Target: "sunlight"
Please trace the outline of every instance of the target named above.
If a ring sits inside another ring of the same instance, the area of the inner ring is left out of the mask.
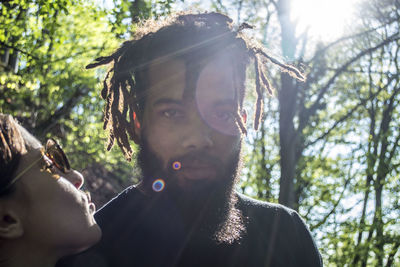
[[[351,22],[355,9],[356,4],[359,0],[293,0],[292,13],[292,19],[298,20],[298,34],[302,33],[307,28],[309,28],[309,34],[313,37],[325,41],[331,41],[345,34],[345,26]]]

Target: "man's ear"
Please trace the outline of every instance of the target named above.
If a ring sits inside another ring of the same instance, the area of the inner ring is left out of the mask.
[[[137,115],[137,111],[133,112],[133,120],[134,134],[133,141],[136,143],[134,144],[138,144],[140,143],[141,133],[141,124]]]
[[[0,203],[0,238],[3,239],[14,239],[18,238],[22,236],[24,231],[21,218],[20,217],[15,209],[7,204],[8,203]]]
[[[246,109],[242,109],[241,114],[244,124],[248,123],[247,122],[247,110]]]

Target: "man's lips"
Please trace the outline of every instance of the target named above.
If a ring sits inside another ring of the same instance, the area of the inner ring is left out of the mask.
[[[192,180],[213,179],[214,179],[217,173],[216,169],[213,165],[206,163],[196,162],[192,162],[190,163],[182,164],[182,168],[178,172],[183,175],[186,179]]]
[[[199,169],[190,168],[186,169],[181,171],[181,172],[183,176],[187,179],[191,180],[195,180],[210,179],[215,177],[216,173],[214,169]]]
[[[183,162],[182,165],[183,168],[197,169],[206,168],[214,168],[214,165],[210,163],[206,162],[198,161],[190,161],[188,162]]]
[[[179,176],[186,180],[211,180],[215,179],[218,174],[218,170],[223,167],[219,159],[213,155],[203,152],[192,152],[175,159],[173,162],[172,168],[176,173]],[[177,165],[180,168],[176,168]]]

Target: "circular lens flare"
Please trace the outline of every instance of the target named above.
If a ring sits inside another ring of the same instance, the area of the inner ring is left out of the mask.
[[[179,161],[175,161],[174,163],[173,161],[172,168],[175,170],[180,170],[181,168],[181,163]]]
[[[152,189],[156,192],[161,192],[165,187],[165,183],[163,179],[157,179],[153,182],[152,187]]]

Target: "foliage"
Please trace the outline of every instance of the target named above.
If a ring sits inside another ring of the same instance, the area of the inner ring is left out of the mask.
[[[263,33],[255,36],[267,44],[270,49],[304,68],[308,75],[307,83],[301,84],[286,80],[285,76],[271,72],[274,77],[273,82],[278,90],[278,99],[269,100],[265,106],[264,128],[257,133],[250,132],[246,142],[245,155],[246,164],[240,190],[257,198],[276,202],[281,201],[280,192],[290,196],[292,200],[283,204],[291,205],[303,215],[316,238],[327,266],[398,266],[400,231],[398,224],[399,211],[398,207],[399,161],[399,78],[399,1],[364,1],[359,8],[359,14],[345,35],[330,43],[314,42],[305,32],[294,34],[295,22],[289,19],[291,1],[282,0],[263,3],[250,1],[213,1],[212,6],[244,21],[248,18]],[[292,182],[292,187],[283,187],[282,178]],[[294,168],[294,173],[287,172],[287,168]]]
[[[0,67],[0,84],[0,112],[9,113],[18,118],[23,125],[43,141],[47,137],[55,137],[60,140],[68,153],[74,167],[80,169],[98,163],[119,176],[122,182],[126,184],[132,182],[133,168],[119,156],[119,151],[115,149],[110,153],[106,153],[104,147],[106,137],[102,127],[102,117],[103,101],[99,98],[101,87],[99,81],[103,78],[106,70],[88,71],[85,66],[101,55],[107,55],[119,46],[124,38],[129,38],[129,30],[135,30],[131,23],[155,15],[159,16],[169,12],[171,1],[165,1],[165,7],[154,10],[151,1],[114,1],[114,7],[108,10],[95,1],[71,0],[48,1],[38,0],[15,0],[0,3],[0,53],[3,57],[7,52],[11,57],[18,58],[16,73],[5,64]],[[133,19],[134,15],[141,16]]]

